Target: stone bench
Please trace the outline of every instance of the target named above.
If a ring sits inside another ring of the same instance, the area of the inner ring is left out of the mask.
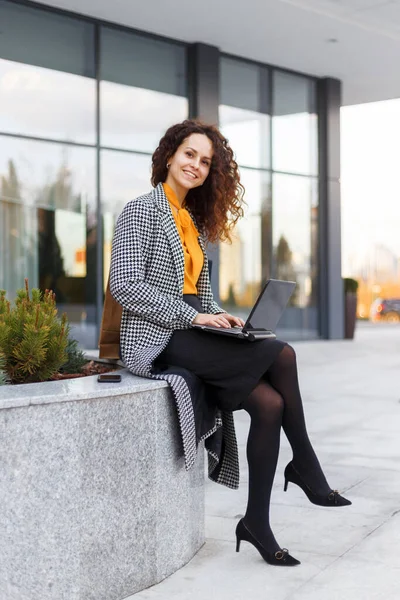
[[[0,492],[1,498],[0,539],[0,600],[121,600],[160,581],[187,563],[204,544],[204,453],[200,451],[195,467],[189,472],[185,472],[175,406],[170,390],[166,383],[136,377],[122,369],[122,382],[118,384],[97,383],[97,376],[38,384],[0,387]]]

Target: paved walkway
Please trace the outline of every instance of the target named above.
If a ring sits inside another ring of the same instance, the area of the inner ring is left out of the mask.
[[[298,342],[294,344],[298,357],[301,384],[310,435],[330,483],[353,501],[352,507],[322,508],[311,505],[298,487],[289,484],[288,492],[283,494],[283,468],[292,456],[284,435],[272,500],[272,525],[278,541],[303,563],[294,569],[277,568],[267,565],[250,544],[242,543],[240,554],[235,553],[234,536],[235,526],[245,508],[247,477],[245,451],[248,420],[245,411],[235,414],[241,460],[242,478],[240,489],[234,492],[209,481],[206,490],[206,544],[188,565],[156,586],[132,596],[130,600],[395,600],[400,598],[400,326],[360,324],[354,341],[324,342]]]

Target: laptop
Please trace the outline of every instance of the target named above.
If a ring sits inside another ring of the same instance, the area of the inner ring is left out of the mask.
[[[207,332],[220,335],[226,335],[250,341],[254,341],[264,339],[272,339],[276,338],[274,331],[284,311],[296,285],[296,282],[269,279],[257,299],[244,326],[242,327],[221,328],[216,326],[195,324],[191,327]]]

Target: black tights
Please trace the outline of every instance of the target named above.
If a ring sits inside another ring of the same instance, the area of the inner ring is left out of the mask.
[[[279,547],[271,530],[269,520],[269,512],[271,492],[279,451],[281,425],[293,450],[293,463],[301,474],[305,482],[317,493],[327,495],[331,489],[326,480],[310,441],[307,432],[298,381],[296,356],[292,346],[286,345],[266,373],[264,377],[242,405],[251,417],[251,421],[247,445],[247,455],[249,471],[249,493],[245,520],[249,528],[269,552],[275,552]]]

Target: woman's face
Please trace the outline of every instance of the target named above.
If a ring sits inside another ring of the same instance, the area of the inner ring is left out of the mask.
[[[213,153],[213,146],[211,141],[206,135],[195,133],[186,138],[178,148],[173,156],[168,160],[169,168],[166,183],[174,189],[176,188],[187,193],[190,189],[201,186],[204,182],[209,174]]]

